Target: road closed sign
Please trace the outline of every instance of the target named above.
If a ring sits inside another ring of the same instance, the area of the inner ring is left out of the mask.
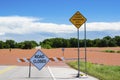
[[[39,70],[40,70],[49,62],[49,58],[40,50],[39,50],[30,58],[30,62]]]

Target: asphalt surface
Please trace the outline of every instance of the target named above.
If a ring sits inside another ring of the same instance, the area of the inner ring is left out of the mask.
[[[78,77],[80,78],[76,78],[78,71],[67,66],[63,66],[65,67],[50,67],[51,70],[54,78],[56,78],[53,80],[98,80],[98,79],[85,74],[81,72],[79,73],[83,75],[83,76]]]
[[[35,68],[37,67],[32,67],[31,70],[31,76],[29,79],[29,67],[25,66],[0,66],[0,80],[53,80],[53,79],[47,67],[45,67],[40,71]]]
[[[77,72],[77,71],[67,66],[62,66],[64,67],[60,66],[62,67],[56,66],[57,67],[53,66],[55,67],[51,66],[45,66],[42,70],[38,71],[40,70],[36,69],[36,67],[32,66],[31,71],[31,76],[29,79],[29,67],[27,66],[0,66],[0,80],[99,80],[95,78],[87,75],[87,76],[84,75],[86,74],[79,72],[85,76],[80,76],[80,78],[76,78]]]

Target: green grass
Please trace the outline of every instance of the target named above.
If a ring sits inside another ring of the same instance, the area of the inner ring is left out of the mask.
[[[106,50],[102,52],[114,53],[116,52],[113,50]]]
[[[120,49],[119,51],[109,50],[105,50],[102,52],[113,53],[120,53]]]
[[[88,74],[97,78],[101,80],[120,80],[120,66],[111,66],[101,65],[89,63],[87,63],[87,72]],[[76,61],[72,62],[68,62],[68,66],[69,65],[74,68],[77,69],[78,65],[77,66],[77,61],[75,62]],[[80,62],[80,70],[83,72],[85,72],[85,66],[84,62]]]

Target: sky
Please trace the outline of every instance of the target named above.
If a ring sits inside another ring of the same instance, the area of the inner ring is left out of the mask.
[[[19,42],[27,40],[34,40],[38,42],[48,38],[55,38],[57,37],[70,39],[68,38],[77,38],[77,28],[68,20],[78,11],[87,19],[86,24],[87,35],[87,39],[91,39],[102,38],[106,36],[110,36],[112,37],[116,36],[120,36],[120,0],[0,0],[0,40],[5,41],[9,39],[15,40],[15,41]],[[79,28],[80,32],[80,39],[84,39],[84,24]]]

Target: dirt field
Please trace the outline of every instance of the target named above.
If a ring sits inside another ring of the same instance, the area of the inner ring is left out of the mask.
[[[90,62],[98,64],[113,65],[119,65],[120,67],[120,52],[119,54],[117,53],[109,53],[103,52],[101,51],[108,50],[120,50],[120,47],[108,47],[106,48],[87,48],[87,61]],[[22,62],[21,63],[16,60],[19,58],[29,58],[33,56],[33,54],[38,50],[34,49],[29,50],[19,49],[12,49],[11,51],[8,49],[0,49],[0,65],[28,65],[28,63]],[[45,53],[49,58],[58,57],[63,57],[63,56],[67,59],[77,58],[78,52],[77,53],[77,48],[65,48],[64,53],[64,55],[61,48],[56,48],[58,49],[41,49],[43,53]],[[49,62],[48,65],[63,65],[63,62]],[[84,58],[84,48],[80,48],[80,58]]]

